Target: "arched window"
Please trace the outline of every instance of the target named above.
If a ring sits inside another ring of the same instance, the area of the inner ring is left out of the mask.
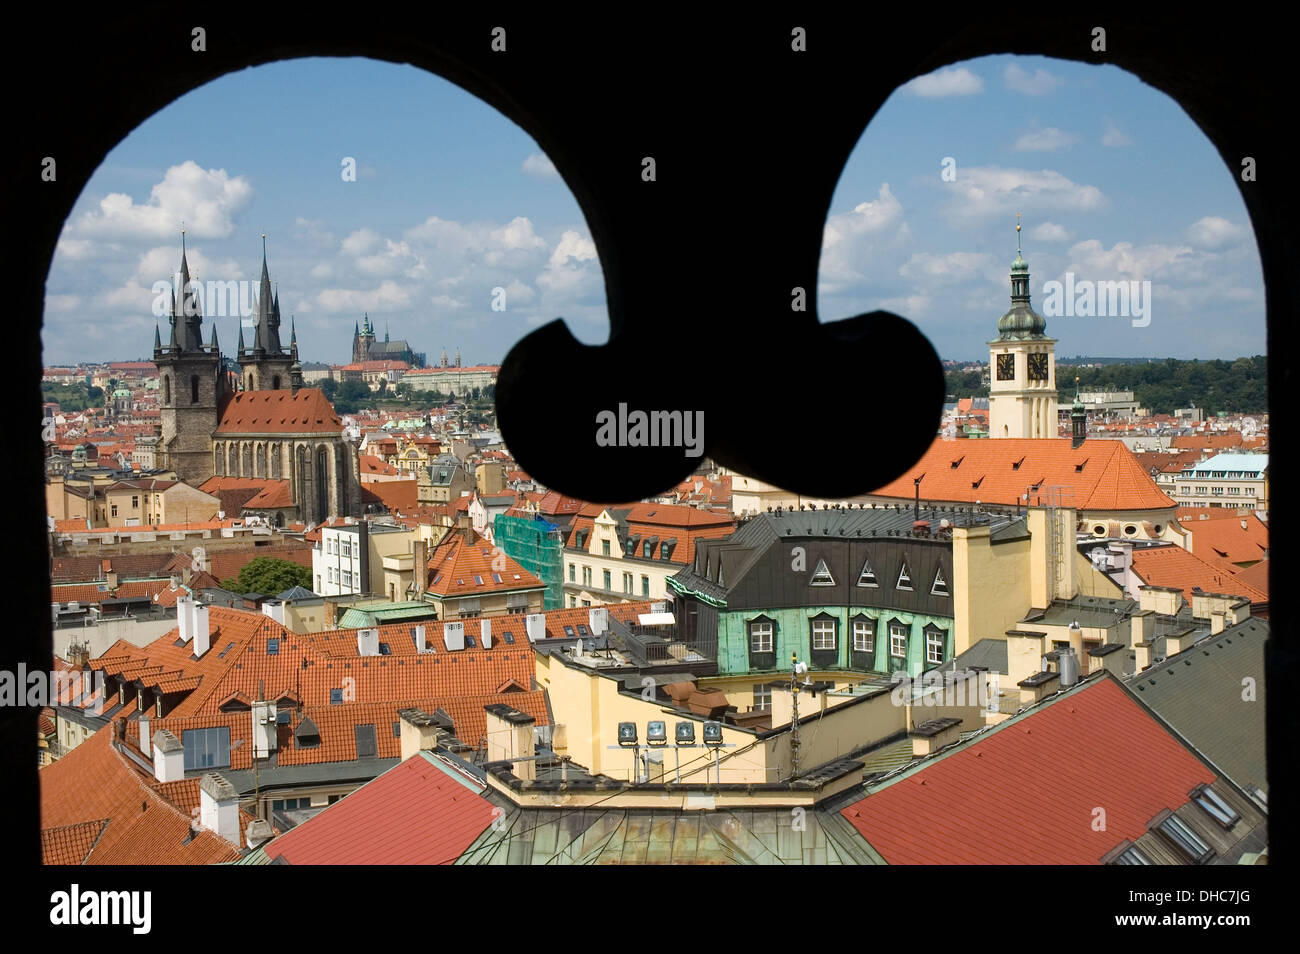
[[[163,405],[171,405],[171,392],[170,377],[164,374],[163,379]]]
[[[259,444],[255,446],[254,459],[254,476],[262,479],[265,475],[265,445]]]
[[[218,476],[225,476],[225,451],[223,445],[219,443],[214,445],[214,473]]]
[[[277,443],[271,445],[270,452],[270,472],[269,476],[273,479],[281,479],[280,450],[280,445]]]
[[[276,374],[272,379],[272,390],[280,390],[280,377]]]
[[[315,473],[315,490],[318,519],[323,519],[330,515],[329,488],[329,465],[326,448],[322,445],[316,450]]]
[[[191,404],[197,404],[199,401],[199,375],[192,375],[190,383],[191,385]]]
[[[240,476],[247,477],[253,476],[252,461],[252,450],[251,445],[247,443],[243,443],[241,447],[241,469]]]

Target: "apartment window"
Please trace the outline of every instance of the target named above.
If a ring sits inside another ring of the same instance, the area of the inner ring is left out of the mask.
[[[833,650],[837,647],[835,637],[836,621],[832,619],[820,619],[812,621],[812,650]]]
[[[506,603],[507,613],[513,615],[526,614],[528,611],[528,595],[525,593],[513,593],[507,595]]]
[[[945,631],[930,627],[926,631],[927,663],[938,664],[944,662],[944,653]]]
[[[908,630],[902,623],[891,623],[889,628],[890,642],[890,656],[898,659],[906,659]]]
[[[592,571],[590,567],[584,566],[583,569],[583,586],[591,586],[592,582]]]
[[[766,684],[754,684],[753,689],[753,709],[758,710],[770,710],[772,706],[772,694],[770,685]]]
[[[351,542],[345,539],[342,543],[342,556],[347,557],[351,557]]]
[[[118,508],[115,504],[111,506],[111,516],[116,517],[118,514]]]
[[[569,567],[569,582],[576,582],[576,564],[570,562]]]
[[[631,595],[633,591],[633,575],[630,573],[623,573],[623,589],[625,594]]]
[[[611,545],[609,540],[602,540],[602,555],[607,557],[611,555]]]
[[[653,546],[650,542],[645,542],[643,545],[643,558],[647,559],[651,559]]]
[[[576,606],[576,599],[573,595],[569,595],[568,600],[568,607],[572,608]]]
[[[603,586],[604,590],[608,591],[612,589],[611,574],[611,570],[603,570]]]
[[[1208,860],[1212,853],[1208,845],[1180,818],[1175,814],[1171,813],[1157,825],[1157,829],[1191,862],[1198,864]]]
[[[642,595],[648,597],[650,596],[650,580],[648,576],[642,574],[641,578],[642,590]]]
[[[343,585],[347,587],[351,587],[352,583],[352,575],[351,571],[345,570],[343,573]]]
[[[1240,487],[1233,486],[1226,489],[1229,495],[1238,495],[1242,492]]]
[[[773,624],[769,621],[760,622],[756,621],[750,623],[750,629],[751,651],[755,653],[770,653],[774,651],[773,634]]]
[[[874,647],[874,622],[868,619],[860,619],[853,622],[853,652],[871,652]]]
[[[1226,829],[1230,829],[1240,816],[1218,793],[1206,786],[1195,793],[1195,800],[1207,813]]]
[[[1207,492],[1207,486],[1197,486],[1195,489],[1195,494],[1200,495],[1205,495]]]
[[[139,496],[132,496],[132,500],[131,505],[132,509],[138,509],[139,505]]]
[[[581,603],[583,607],[591,607],[591,601],[587,599],[582,599]]]
[[[667,560],[669,556],[669,546],[666,542],[660,545],[660,560]]]
[[[481,611],[481,607],[479,598],[466,598],[458,601],[458,610],[460,618],[474,618],[479,616]]]

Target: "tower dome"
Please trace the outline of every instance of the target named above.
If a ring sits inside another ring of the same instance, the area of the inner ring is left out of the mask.
[[[1046,323],[1044,318],[1033,310],[1030,303],[1028,263],[1023,259],[1020,247],[1019,235],[1021,226],[1017,223],[1017,255],[1011,266],[1010,278],[1011,282],[1011,307],[998,321],[998,333],[1001,340],[1044,337],[1045,333]]]

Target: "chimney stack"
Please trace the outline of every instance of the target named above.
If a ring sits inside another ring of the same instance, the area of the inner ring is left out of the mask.
[[[421,599],[426,588],[427,582],[427,567],[428,559],[426,542],[422,539],[418,539],[413,542],[413,581],[415,588],[414,599]]]
[[[358,655],[364,657],[380,655],[379,640],[379,630],[375,628],[358,629],[356,636]]]
[[[418,653],[426,653],[429,649],[427,638],[427,631],[424,624],[417,624],[414,628],[414,640]]]
[[[1217,635],[1223,631],[1225,627],[1225,614],[1221,612],[1215,612],[1210,615],[1211,631],[1211,635]]]
[[[204,828],[217,834],[237,847],[241,844],[239,824],[238,794],[231,783],[220,774],[212,772],[204,775],[200,781],[200,822]]]
[[[193,636],[193,618],[192,613],[193,599],[187,595],[177,598],[176,606],[179,631],[179,636],[183,643],[189,643]]]
[[[1152,659],[1151,644],[1144,641],[1134,643],[1135,655],[1135,672],[1141,672],[1151,667]]]
[[[154,773],[156,780],[160,782],[178,781],[184,778],[184,746],[168,729],[162,729],[154,733],[152,738]]]
[[[210,647],[210,636],[209,607],[204,604],[195,602],[192,611],[192,625],[194,641],[194,655],[199,658],[203,657]]]
[[[402,762],[421,751],[431,751],[437,747],[440,733],[436,723],[432,716],[417,708],[399,710],[400,724],[400,753]]]
[[[457,513],[456,520],[457,529],[465,543],[469,544],[473,542],[474,538],[474,533],[470,518],[467,512],[463,513]]]

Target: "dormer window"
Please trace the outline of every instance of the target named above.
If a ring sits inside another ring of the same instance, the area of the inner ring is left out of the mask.
[[[942,573],[942,567],[937,567],[933,583],[930,591],[931,595],[947,597],[950,596],[948,585]]]
[[[896,582],[896,590],[910,591],[913,589],[909,571],[905,559],[900,566],[899,575]]]
[[[814,586],[834,586],[835,582],[824,560],[819,560],[809,581],[809,585]]]
[[[864,561],[857,583],[858,586],[873,587],[878,587],[878,582],[871,565],[869,559]]]

